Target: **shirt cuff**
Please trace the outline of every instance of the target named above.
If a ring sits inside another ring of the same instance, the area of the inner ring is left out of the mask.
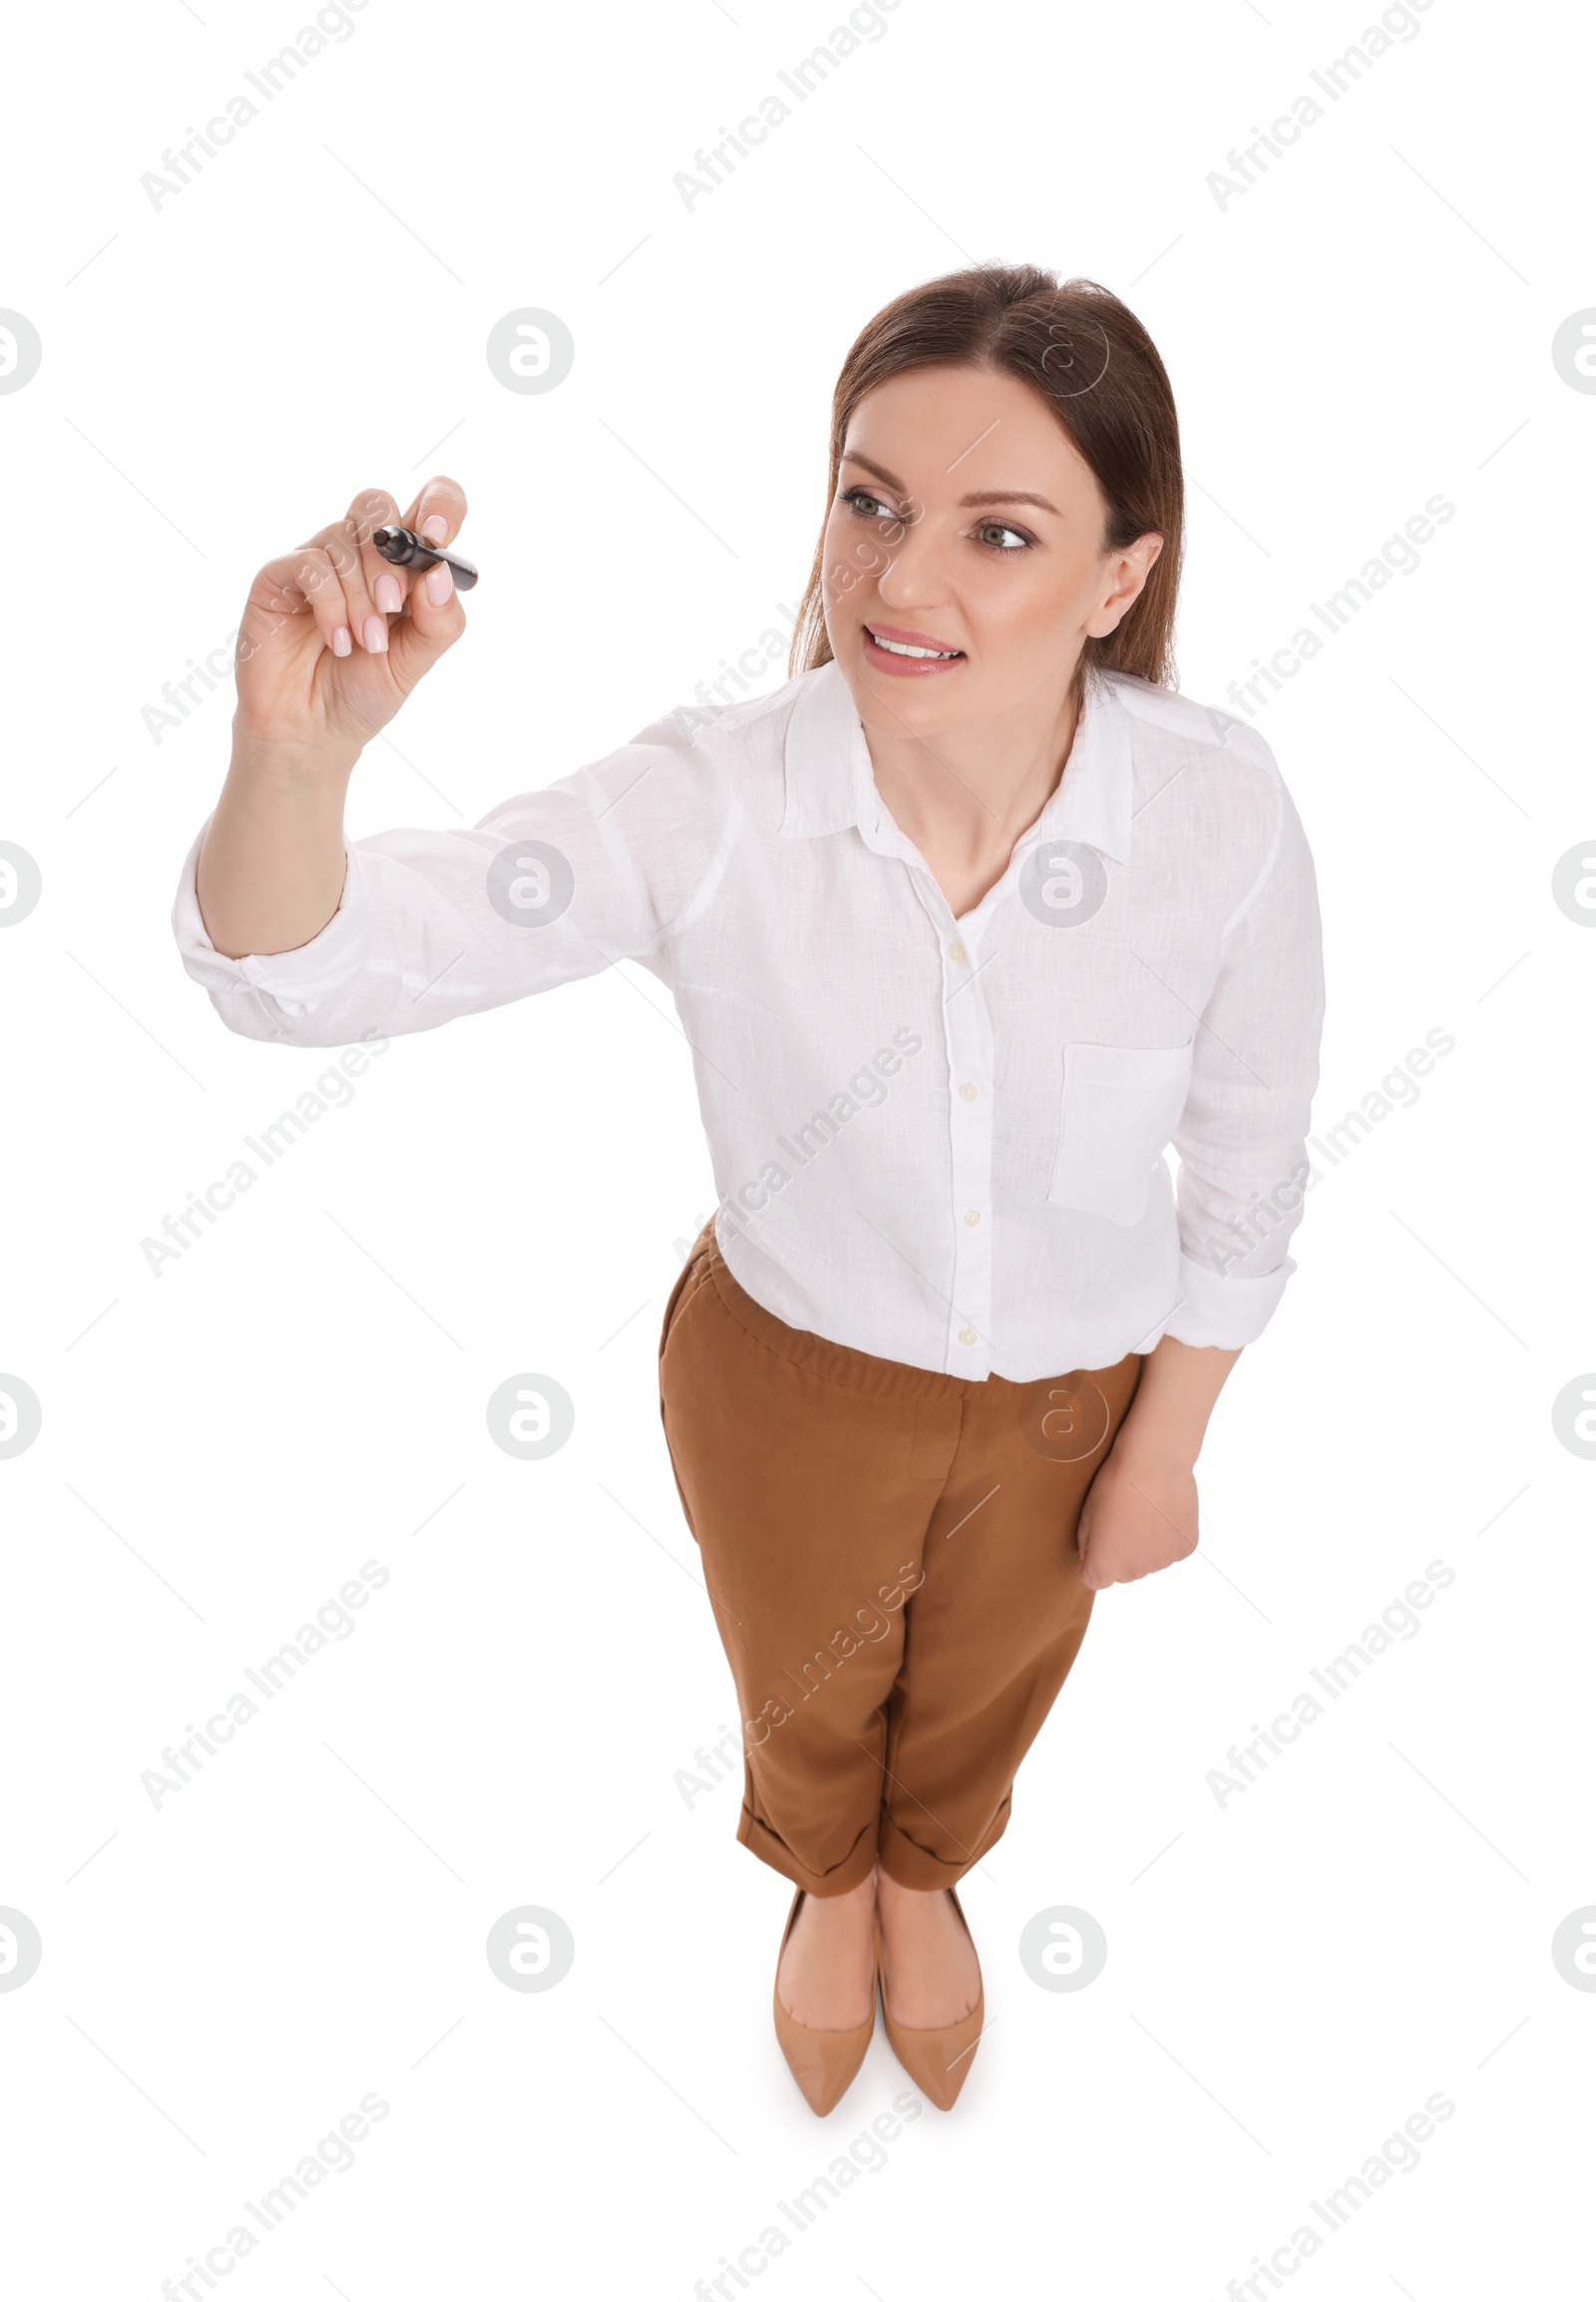
[[[251,989],[275,1001],[286,1015],[299,1016],[345,989],[359,973],[368,939],[372,907],[372,894],[358,853],[345,835],[345,879],[339,907],[332,919],[309,943],[285,953],[232,959],[217,953],[204,927],[198,898],[197,867],[207,818],[185,861],[172,916],[173,929],[186,971],[212,993]]]
[[[1273,1315],[1296,1265],[1290,1258],[1275,1272],[1256,1278],[1228,1278],[1182,1255],[1179,1268],[1180,1301],[1163,1325],[1162,1333],[1195,1347],[1241,1348],[1258,1340]]]

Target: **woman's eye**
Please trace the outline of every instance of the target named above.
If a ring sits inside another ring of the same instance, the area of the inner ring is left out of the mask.
[[[847,492],[844,499],[851,509],[868,521],[882,517],[892,518],[896,517],[884,503],[864,489],[856,488]]]
[[[983,544],[1006,553],[1029,547],[1031,540],[1025,533],[1003,523],[993,521],[982,524],[977,531],[978,538]]]

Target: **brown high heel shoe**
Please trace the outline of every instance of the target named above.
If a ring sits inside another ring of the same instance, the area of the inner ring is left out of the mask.
[[[914,2030],[896,2022],[891,2011],[878,1907],[875,1923],[877,1968],[880,1979],[882,2011],[889,2041],[899,2062],[935,2106],[946,2111],[953,2108],[970,2069],[984,2026],[984,1989],[978,1960],[978,1989],[975,2007],[956,2023],[939,2028]],[[955,1889],[946,1890],[968,1936],[970,1931]]]
[[[827,2031],[802,2026],[783,2006],[773,1984],[773,2002],[776,2036],[786,2062],[811,2109],[821,2117],[829,2113],[851,2085],[863,2063],[874,2031],[879,1965],[873,1968],[871,1983],[871,2013],[866,2022],[855,2029]],[[797,1889],[778,1953],[777,1968],[805,1895],[805,1889]],[[879,1958],[879,1927],[876,1939]]]

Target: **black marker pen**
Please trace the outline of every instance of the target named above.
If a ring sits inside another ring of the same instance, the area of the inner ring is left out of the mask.
[[[449,566],[458,589],[465,590],[477,584],[479,573],[475,566],[450,552],[434,548],[412,531],[402,527],[382,527],[374,531],[371,540],[375,548],[391,565],[424,569],[440,564]]]

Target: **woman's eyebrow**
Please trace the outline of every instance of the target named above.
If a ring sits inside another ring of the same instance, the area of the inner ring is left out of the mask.
[[[1055,506],[1039,494],[1018,490],[991,491],[965,495],[960,500],[961,508],[970,508],[1005,504],[1022,504],[1031,505],[1060,517]]]
[[[869,472],[885,485],[900,495],[907,493],[901,481],[867,457],[853,450],[844,448],[841,460],[856,463]]]
[[[1022,504],[1034,506],[1058,517],[1062,517],[1052,503],[1038,494],[1022,490],[997,490],[967,494],[959,500],[960,508],[977,508],[1007,504]],[[871,459],[851,449],[844,449],[842,460],[859,465],[901,496],[907,493],[901,481]]]

